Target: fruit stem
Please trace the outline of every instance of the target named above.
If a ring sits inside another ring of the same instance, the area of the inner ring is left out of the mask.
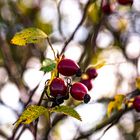
[[[57,59],[55,53],[55,52],[51,43],[49,37],[47,37],[47,40],[50,47],[53,53],[55,60]]]

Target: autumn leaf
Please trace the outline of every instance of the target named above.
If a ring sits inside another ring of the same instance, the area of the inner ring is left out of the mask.
[[[99,21],[101,17],[100,14],[100,9],[97,3],[95,2],[91,4],[88,9],[87,14],[90,19],[93,23],[94,24],[98,24]]]
[[[116,107],[116,103],[113,101],[112,101],[108,104],[107,111],[107,115],[109,118],[110,115]]]
[[[109,117],[114,110],[118,110],[118,111],[122,109],[123,109],[124,102],[125,98],[125,96],[121,94],[117,94],[114,98],[114,101],[112,101],[108,104],[107,111],[107,116]]]
[[[81,121],[82,121],[80,116],[77,111],[72,108],[68,106],[58,106],[53,108],[49,111],[53,112],[64,113],[62,114],[68,115],[77,119]]]
[[[45,39],[47,38],[47,34],[46,34],[41,30],[37,28],[31,27],[29,28],[24,29],[21,31],[16,33],[13,38],[12,37],[11,43],[15,45],[24,46],[27,44],[32,43],[39,43],[39,42],[43,40],[41,39]]]
[[[102,61],[97,62],[94,66],[95,69],[99,69],[107,64],[105,60],[100,60]]]
[[[135,81],[135,84],[136,88],[140,89],[140,77],[137,77]]]
[[[32,105],[28,107],[27,108],[27,109],[23,111],[23,112],[19,118],[14,124],[15,124],[15,128],[19,126],[21,124],[29,124],[38,118],[39,116],[44,115],[45,115],[45,116],[47,119],[48,120],[49,115],[48,114],[48,110],[44,107],[42,106]]]

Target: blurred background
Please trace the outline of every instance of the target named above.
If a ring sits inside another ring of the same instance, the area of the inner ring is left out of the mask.
[[[109,99],[113,98],[116,94],[127,94],[135,89],[135,80],[140,74],[140,0],[134,0],[132,6],[128,5],[121,5],[115,0],[110,0],[110,4],[114,6],[113,13],[105,14],[101,6],[101,0],[91,0],[85,12],[85,7],[89,1],[85,0],[0,0],[0,140],[12,140],[14,126],[13,123],[18,119],[30,97],[32,97],[30,104],[36,104],[38,101],[44,88],[45,81],[50,78],[50,73],[45,74],[40,70],[42,61],[46,58],[53,58],[53,54],[46,41],[36,44],[30,44],[26,46],[20,47],[12,45],[10,41],[16,32],[28,27],[35,27],[44,31],[49,37],[55,51],[60,53],[64,47],[65,41],[69,39],[82,19],[84,18],[78,29],[64,51],[65,56],[77,62],[84,71],[89,65],[94,65],[103,60],[106,60],[106,65],[97,70],[98,74],[97,78],[92,81],[93,88],[89,92],[92,100],[87,104],[81,103],[75,108],[82,118],[82,122],[76,120],[70,117],[62,117],[56,114],[52,114],[51,119],[53,126],[46,133],[47,123],[45,118],[41,117],[39,122],[38,129],[37,140],[71,140],[75,139],[80,135],[91,130],[92,128],[93,132],[88,137],[84,137],[83,139],[92,140],[99,140],[108,124],[96,132],[96,126],[103,121],[106,117],[107,106]],[[132,110],[123,115],[117,123],[110,128],[100,140],[106,140],[110,139],[117,140],[136,140],[140,139],[140,132],[139,115],[136,111]],[[30,127],[27,127],[17,139],[22,140],[34,140],[34,136]],[[18,131],[17,135],[20,133],[23,126]],[[76,105],[73,100],[72,105]],[[63,104],[68,104],[67,102]]]

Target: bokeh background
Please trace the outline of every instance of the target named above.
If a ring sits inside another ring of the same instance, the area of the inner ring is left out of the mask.
[[[49,133],[46,133],[47,123],[43,117],[39,120],[37,140],[73,140],[79,135],[94,128],[106,118],[106,115],[108,100],[112,98],[117,94],[122,94],[126,95],[135,89],[135,80],[140,74],[140,0],[134,0],[132,5],[123,6],[117,3],[116,0],[110,0],[110,2],[115,7],[114,12],[108,15],[103,13],[100,0],[95,0],[89,6],[83,23],[74,35],[74,37],[69,44],[68,44],[64,53],[66,57],[76,61],[84,71],[89,65],[94,65],[104,60],[106,61],[106,65],[97,70],[98,74],[96,79],[92,80],[93,88],[88,92],[91,96],[91,101],[87,104],[82,103],[76,107],[76,109],[82,118],[82,122],[76,120],[70,117],[66,117],[59,120]],[[26,46],[20,47],[12,45],[10,41],[16,32],[28,27],[36,27],[41,29],[48,34],[55,51],[60,53],[66,40],[70,37],[81,20],[85,11],[84,8],[88,1],[86,0],[0,0],[0,140],[8,140],[12,137],[14,128],[13,124],[18,118],[24,109],[26,103],[31,95],[30,95],[34,90],[34,93],[30,104],[36,104],[38,101],[44,88],[45,81],[50,78],[50,73],[45,74],[40,70],[42,61],[46,58],[53,58],[53,54],[47,42],[42,42],[38,44],[31,44]],[[116,140],[136,140],[140,139],[139,119],[139,115],[135,110],[131,110],[123,115],[119,121],[109,129],[101,139],[102,140],[107,140],[111,139]],[[34,140],[34,136],[29,126],[18,139],[21,140]],[[99,131],[95,132],[85,139],[94,140],[98,140],[104,131],[106,127],[105,127]],[[57,114],[53,114],[51,117],[51,121],[57,118]],[[22,129],[22,125],[18,132]]]

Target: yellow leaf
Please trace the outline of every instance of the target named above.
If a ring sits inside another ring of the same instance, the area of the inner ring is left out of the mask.
[[[107,116],[110,117],[110,115],[114,110],[116,107],[116,105],[115,101],[111,101],[108,105],[107,110]]]
[[[116,105],[117,110],[121,110],[122,109],[124,104],[124,100],[125,96],[123,95],[117,95],[117,98],[115,95],[116,99],[115,101],[117,106]]]
[[[99,17],[100,13],[100,9],[99,4],[98,6],[96,2],[95,2],[91,4],[88,9],[87,14],[88,16],[94,24],[97,24],[99,21],[101,17],[100,15]]]
[[[98,69],[106,65],[106,61],[104,60],[98,62],[96,62],[98,63],[94,65],[95,69]]]
[[[108,118],[110,115],[115,109],[119,111],[119,110],[123,109],[124,102],[125,98],[125,95],[119,94],[118,94],[114,97],[114,101],[112,101],[108,104],[107,113]]]
[[[33,43],[37,43],[41,41],[42,41],[42,40],[47,38],[47,34],[46,34],[41,30],[37,28],[31,27],[29,28],[23,29],[23,30],[15,34],[11,41],[12,44],[21,46],[25,46],[26,44]]]
[[[124,101],[125,95],[121,94],[117,94],[114,98],[116,102],[121,103]]]
[[[136,88],[140,89],[140,77],[137,77],[135,83]]]
[[[25,110],[23,112],[19,118],[14,124],[15,124],[15,128],[16,127],[22,123],[23,124],[29,124],[38,118],[39,116],[44,114],[46,117],[50,115],[46,115],[48,114],[48,110],[44,107],[42,106],[32,105],[30,106]]]

